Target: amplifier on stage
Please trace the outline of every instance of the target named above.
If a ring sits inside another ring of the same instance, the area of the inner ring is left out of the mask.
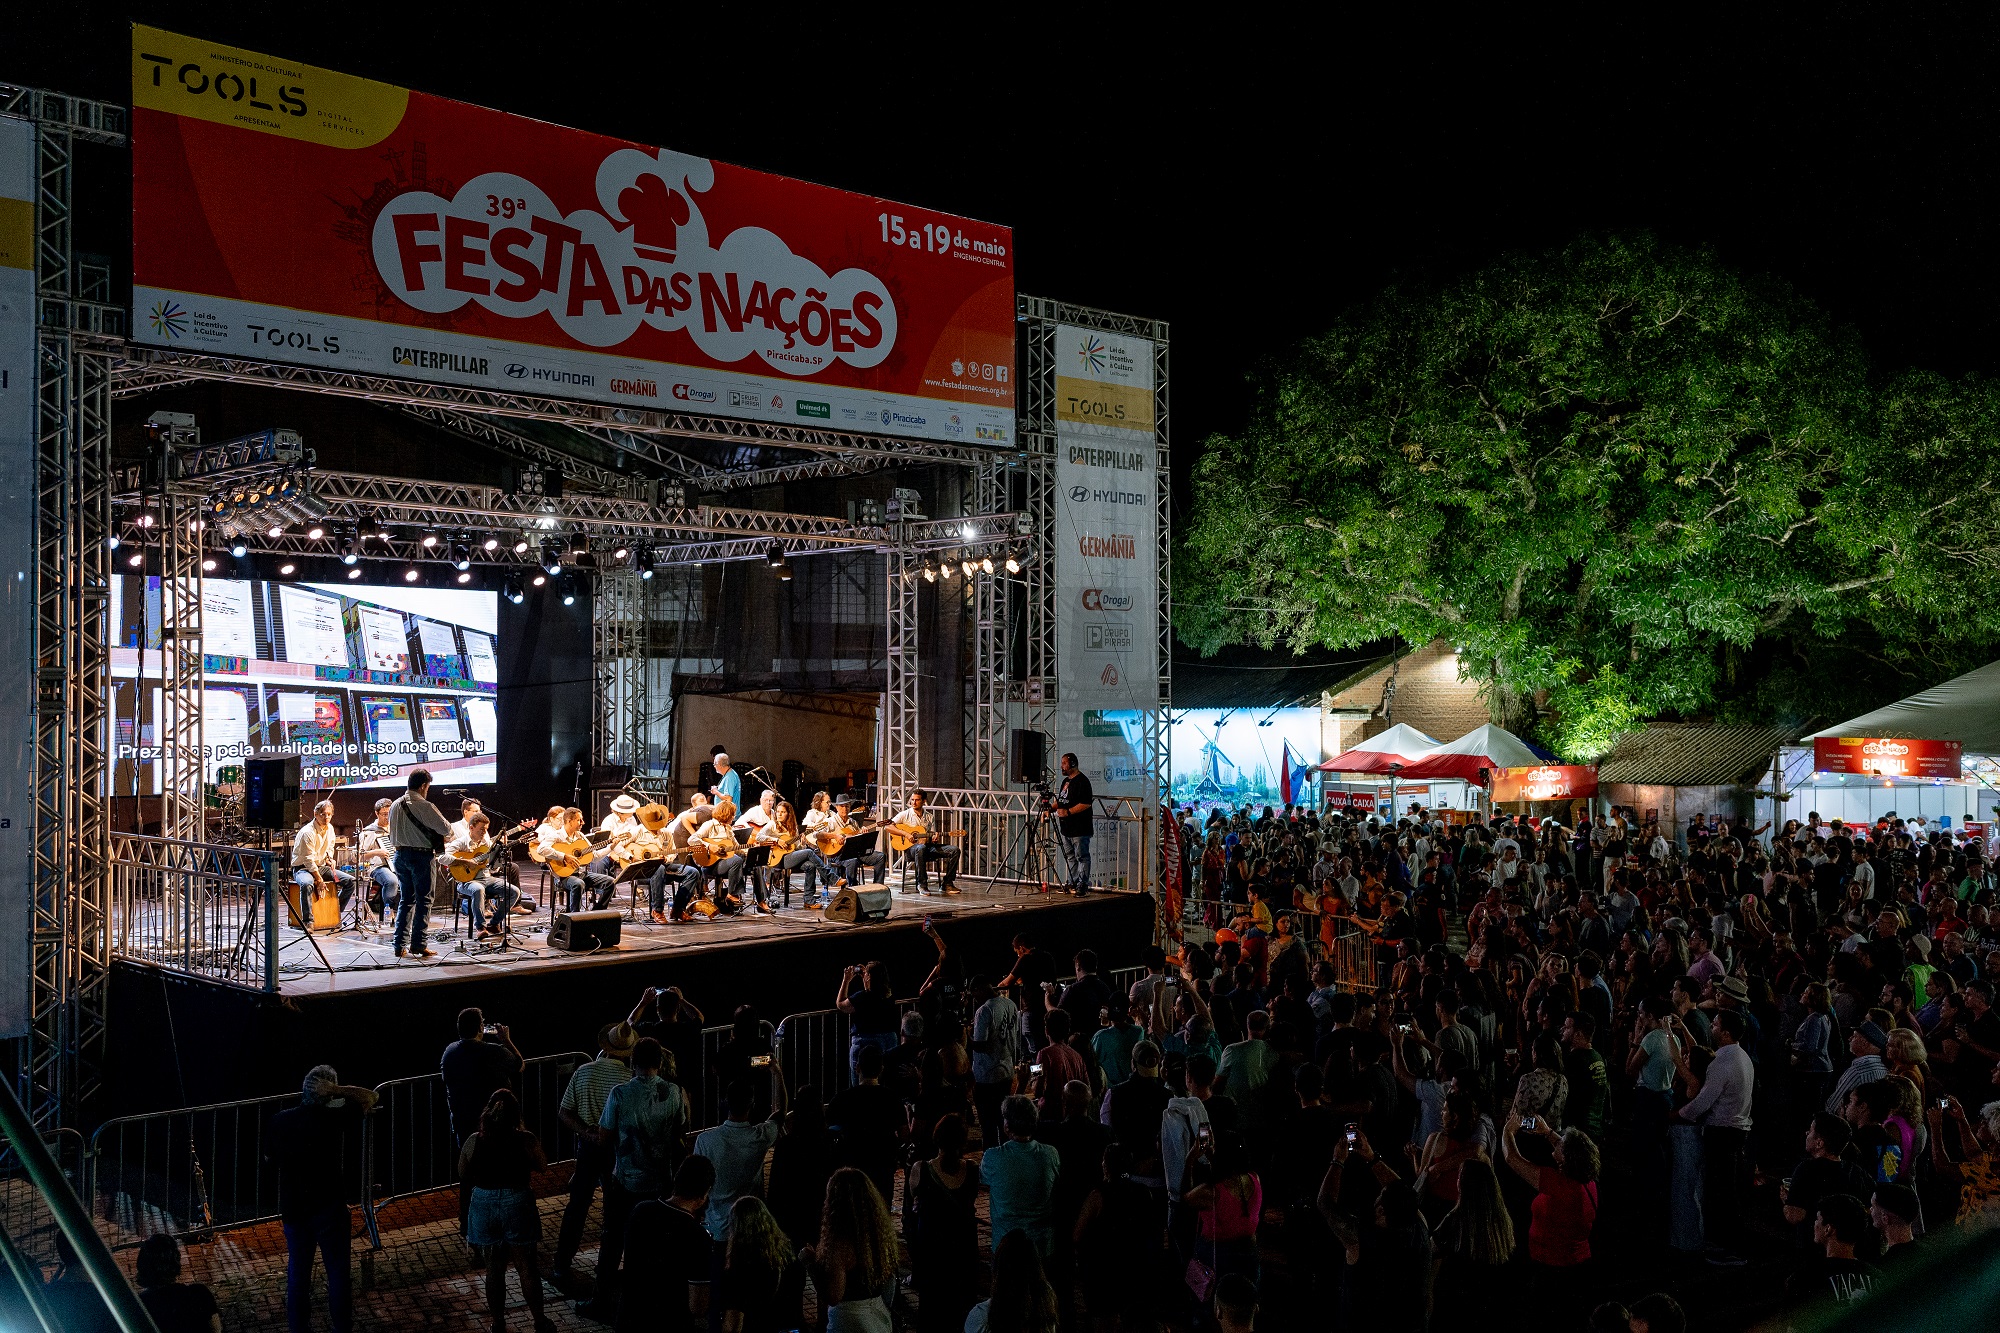
[[[569,952],[591,952],[616,947],[620,941],[622,916],[615,910],[557,913],[547,935],[548,947]]]
[[[884,921],[890,914],[892,899],[891,891],[886,888],[858,888],[844,886],[834,894],[823,914],[826,920],[845,923]]]

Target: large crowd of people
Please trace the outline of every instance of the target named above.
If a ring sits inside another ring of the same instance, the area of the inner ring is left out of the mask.
[[[578,1146],[549,1281],[586,1315],[620,1328],[888,1330],[898,1324],[943,1333],[1462,1326],[1680,1331],[1686,1305],[1722,1325],[1775,1314],[1844,1309],[1878,1298],[1945,1234],[2000,1212],[2000,1026],[1989,978],[2000,959],[1987,848],[1900,821],[1758,830],[1727,822],[1664,831],[1633,819],[1472,821],[1415,809],[1396,821],[1221,811],[1187,832],[1187,941],[1114,986],[1090,949],[1060,960],[1023,936],[1007,958],[961,960],[934,929],[938,965],[905,998],[879,963],[847,969],[834,996],[851,1044],[825,1087],[791,1086],[770,1028],[746,1007],[704,1076],[724,1099],[721,1123],[693,1133],[701,1015],[676,991],[651,991],[597,1034],[598,1056],[573,1073],[558,1115]],[[505,1031],[469,1010],[443,1063],[461,1159],[464,1235],[482,1255],[495,1328],[515,1272],[536,1329],[546,1327],[531,1176],[546,1160],[509,1085],[521,1062]],[[301,1159],[286,1222],[295,1261],[336,1260],[334,1207]],[[322,1068],[281,1141],[308,1151],[363,1099]],[[1368,976],[1340,976],[1326,945],[1359,933]],[[604,1221],[594,1267],[580,1263],[585,1220],[600,1195]],[[1760,1279],[1748,1289],[1728,1275],[1753,1264]]]

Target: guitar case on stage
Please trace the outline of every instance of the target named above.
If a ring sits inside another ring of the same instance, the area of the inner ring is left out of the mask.
[[[886,888],[843,886],[833,896],[824,912],[825,919],[842,923],[885,921],[891,913],[892,893]]]

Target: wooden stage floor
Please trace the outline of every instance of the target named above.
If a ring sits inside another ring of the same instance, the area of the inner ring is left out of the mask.
[[[470,940],[463,915],[453,931],[451,915],[433,912],[429,921],[436,959],[395,958],[392,930],[385,926],[378,932],[352,929],[314,934],[318,954],[297,928],[283,927],[280,938],[280,994],[295,999],[426,984],[456,984],[477,978],[620,965],[650,958],[662,962],[679,954],[880,932],[911,926],[927,914],[938,923],[962,923],[1081,902],[1067,894],[960,877],[958,895],[896,890],[887,921],[840,923],[801,906],[802,897],[795,893],[792,906],[768,915],[748,914],[665,925],[652,923],[642,895],[636,912],[628,891],[610,905],[623,913],[620,942],[613,948],[586,953],[565,952],[546,945],[551,916],[539,902],[534,914],[512,916],[510,947],[501,950],[498,939]]]

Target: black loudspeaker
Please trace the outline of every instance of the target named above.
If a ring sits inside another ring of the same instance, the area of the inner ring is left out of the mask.
[[[843,886],[831,898],[823,914],[826,920],[843,923],[886,921],[891,911],[892,895],[887,888],[858,888]]]
[[[548,947],[571,952],[589,952],[616,947],[620,941],[622,916],[615,910],[557,913],[547,936]]]
[[[1027,729],[1013,729],[1010,734],[1009,780],[1016,784],[1027,785],[1043,781],[1047,772],[1046,754],[1047,738],[1044,733]]]
[[[301,823],[300,804],[301,761],[297,755],[269,759],[251,759],[245,762],[244,791],[244,824],[248,828],[291,831]]]

